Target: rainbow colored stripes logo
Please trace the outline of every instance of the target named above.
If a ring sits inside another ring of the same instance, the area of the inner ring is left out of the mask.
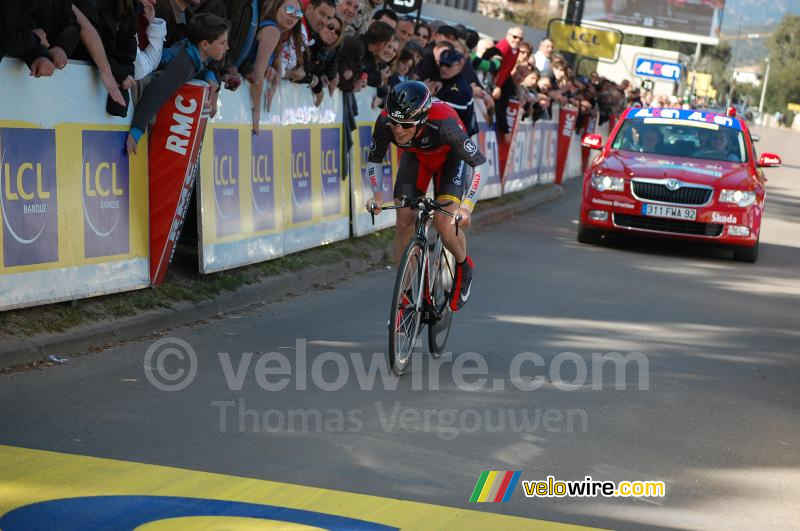
[[[483,471],[473,491],[470,502],[508,502],[514,491],[521,475],[521,471]]]

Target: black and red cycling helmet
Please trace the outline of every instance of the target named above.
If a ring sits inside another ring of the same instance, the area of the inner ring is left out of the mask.
[[[419,124],[425,122],[428,116],[432,103],[432,96],[427,86],[423,83],[419,81],[406,81],[397,84],[390,93],[387,99],[385,107],[390,119],[399,123],[410,123]]]

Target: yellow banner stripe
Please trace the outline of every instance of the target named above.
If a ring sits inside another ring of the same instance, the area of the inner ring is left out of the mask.
[[[364,520],[405,529],[437,529],[458,528],[462,531],[473,529],[483,531],[487,529],[520,530],[547,530],[588,529],[582,527],[484,512],[283,483],[146,464],[11,447],[0,444],[0,514],[41,501],[79,497],[125,495],[173,496],[244,502],[306,510]],[[491,484],[498,474],[492,471]]]

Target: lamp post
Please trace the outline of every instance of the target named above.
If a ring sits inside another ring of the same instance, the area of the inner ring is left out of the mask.
[[[729,88],[727,106],[732,106],[733,102],[732,100],[734,84],[736,63],[737,59],[739,45],[741,38],[742,15],[740,15],[739,26],[736,44],[734,51],[733,59],[732,70]]]
[[[770,61],[768,56],[765,60],[766,62],[766,68],[764,77],[762,85],[762,90],[759,107],[759,118],[763,122],[763,109],[765,97],[766,92],[769,78],[770,66]]]

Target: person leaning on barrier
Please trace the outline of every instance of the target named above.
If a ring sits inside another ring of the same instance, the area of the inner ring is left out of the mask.
[[[81,29],[79,25],[70,0],[41,0],[34,2],[35,7],[32,13],[32,21],[34,30],[39,36],[43,44],[48,47],[48,54],[54,66],[59,69],[64,69],[80,43],[80,37]]]
[[[54,73],[55,67],[48,52],[48,48],[37,33],[31,30],[33,6],[31,2],[24,0],[1,0],[0,5],[0,61],[5,56],[20,58],[29,66],[31,77],[49,77]]]
[[[126,146],[129,154],[136,152],[138,142],[148,126],[160,109],[184,83],[199,77],[212,84],[212,102],[215,102],[219,85],[207,67],[209,61],[221,61],[228,48],[227,40],[228,22],[212,14],[205,13],[192,18],[186,28],[187,40],[182,41],[165,51],[161,69],[154,73],[136,106],[131,129],[127,139]]]
[[[74,0],[74,5],[88,20],[98,33],[102,44],[102,51],[93,53],[79,49],[78,57],[87,59],[103,54],[108,63],[108,67],[115,82],[121,90],[122,104],[111,93],[107,102],[106,109],[109,114],[123,117],[127,116],[130,95],[129,90],[133,85],[135,78],[135,63],[137,56],[138,45],[137,40],[138,14],[144,8],[139,1],[129,0]]]
[[[251,84],[252,132],[259,133],[263,91],[265,79],[274,85],[282,76],[284,65],[281,55],[291,55],[285,52],[293,51],[295,57],[303,57],[302,25],[299,23],[303,16],[298,0],[284,0],[271,3],[268,10],[262,14],[256,39],[252,44],[247,61],[253,68],[246,77]],[[271,102],[271,96],[274,92],[269,90],[267,111]]]
[[[463,70],[466,60],[463,54],[454,50],[446,50],[440,55],[439,64],[442,83],[441,87],[435,96],[440,100],[446,103],[455,110],[467,130],[467,135],[472,136],[479,133],[474,111],[474,99],[472,89],[463,74]]]

